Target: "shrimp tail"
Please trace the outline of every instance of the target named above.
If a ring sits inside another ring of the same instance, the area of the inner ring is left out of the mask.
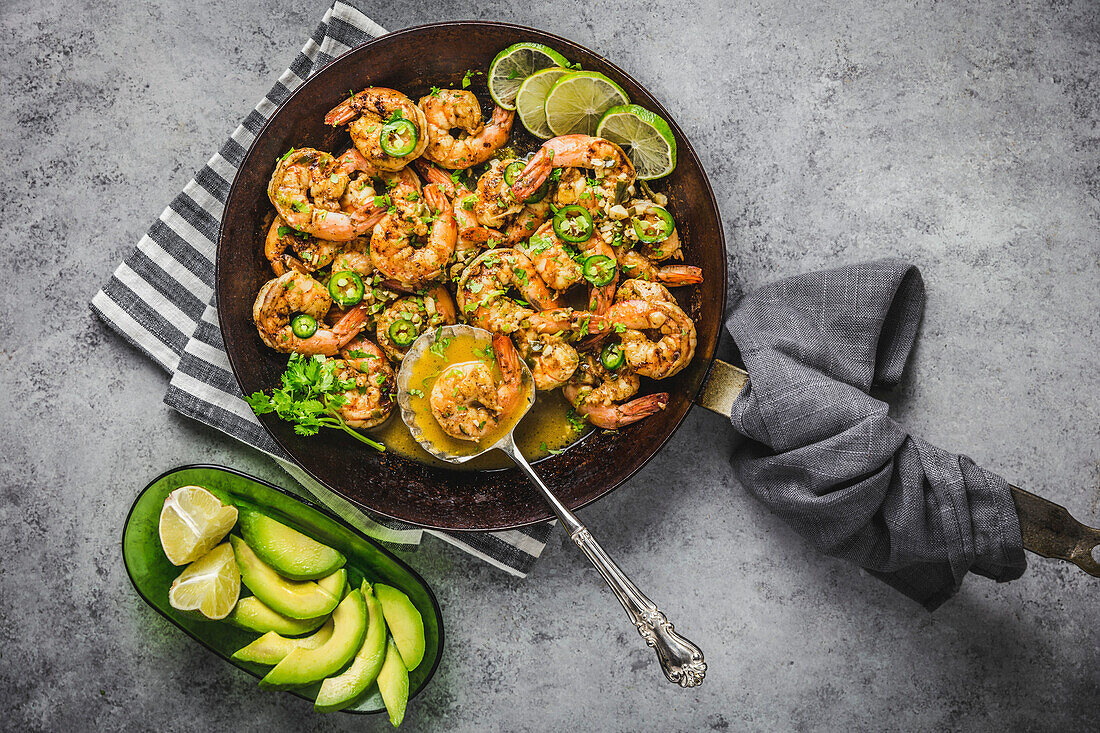
[[[680,265],[668,265],[657,270],[657,277],[660,282],[670,286],[684,286],[702,283],[704,279],[702,269],[696,266]]]
[[[637,398],[621,405],[593,406],[580,405],[576,410],[583,415],[595,426],[604,429],[617,429],[634,423],[663,410],[667,406],[669,399],[669,393],[658,393]]]
[[[498,392],[500,400],[500,412],[505,415],[511,413],[517,405],[522,394],[521,384],[522,376],[522,368],[519,354],[509,335],[498,333],[493,336],[493,348],[495,357],[502,376],[502,382]]]
[[[511,189],[513,198],[518,201],[522,201],[534,194],[552,172],[554,153],[551,147],[543,146],[516,177]]]

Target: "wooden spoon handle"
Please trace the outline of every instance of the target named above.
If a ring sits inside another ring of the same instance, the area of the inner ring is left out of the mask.
[[[1100,544],[1100,530],[1083,524],[1072,517],[1066,508],[1010,484],[1019,519],[1024,546],[1027,550],[1044,557],[1060,559],[1074,564],[1090,575],[1100,578],[1100,563],[1092,554],[1093,549]],[[695,399],[696,404],[729,418],[734,402],[748,382],[748,373],[729,363],[715,359],[706,380]]]

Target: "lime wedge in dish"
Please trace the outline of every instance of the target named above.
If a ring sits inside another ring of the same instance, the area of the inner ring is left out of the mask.
[[[547,96],[545,104],[547,123],[554,135],[579,134],[595,135],[599,121],[611,107],[629,104],[629,97],[623,89],[609,78],[597,72],[580,71],[568,74],[556,82]]]
[[[526,78],[520,86],[515,101],[518,116],[529,132],[542,139],[550,139],[554,134],[547,124],[545,109],[545,101],[550,90],[561,77],[570,73],[568,69],[557,67],[550,67],[536,72]]]
[[[173,608],[186,611],[198,610],[202,615],[215,620],[227,617],[238,601],[241,578],[232,548],[228,542],[217,546],[201,558],[191,564],[173,581],[168,594],[169,602]]]
[[[566,67],[570,63],[559,53],[546,45],[530,42],[521,42],[510,46],[499,52],[490,65],[487,78],[488,89],[495,103],[506,110],[516,110],[515,102],[520,86],[526,78],[538,70],[550,67]]]
[[[663,177],[672,172],[676,165],[676,143],[672,130],[664,119],[652,112],[634,104],[615,106],[604,113],[596,129],[596,135],[619,145],[628,155],[635,167],[638,179],[649,180]]]
[[[185,486],[172,491],[165,500],[159,517],[158,532],[162,548],[170,561],[176,565],[184,565],[199,559],[219,544],[237,522],[238,510],[232,506],[226,506],[213,494],[200,486]]]

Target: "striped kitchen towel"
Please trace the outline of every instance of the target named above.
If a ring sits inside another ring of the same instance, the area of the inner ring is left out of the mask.
[[[368,513],[325,488],[294,465],[263,428],[245,402],[228,363],[221,336],[213,289],[218,228],[230,186],[249,146],[269,118],[293,90],[335,58],[387,32],[352,5],[337,1],[326,11],[319,26],[286,71],[220,149],[171,202],[93,300],[92,308],[103,320],[172,375],[164,401],[175,410],[218,429],[270,455],[314,497],[367,534],[389,544],[408,548],[418,545],[426,531],[514,575],[525,576],[539,556],[554,525],[548,522],[516,530],[487,533],[453,533],[425,530]]]

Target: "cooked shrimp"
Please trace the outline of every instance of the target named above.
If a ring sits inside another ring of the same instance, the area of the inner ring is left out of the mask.
[[[619,253],[620,270],[623,276],[627,278],[656,282],[672,287],[697,284],[703,282],[703,272],[699,267],[684,265],[670,265],[658,267],[649,259],[636,250],[624,250]]]
[[[344,211],[341,207],[341,198],[345,195],[350,179],[346,172],[339,169],[331,155],[314,149],[306,148],[290,151],[279,160],[268,186],[268,195],[279,214],[290,227],[319,238],[334,241],[346,241],[367,232],[377,220],[375,209]]]
[[[511,224],[508,225],[504,231],[506,242],[513,246],[531,237],[549,218],[551,214],[550,202],[547,197],[536,203],[527,203],[516,215]]]
[[[460,312],[471,323],[495,333],[510,333],[516,330],[538,310],[554,308],[558,305],[528,257],[521,251],[511,248],[503,248],[485,252],[475,258],[465,270],[458,284],[457,297]],[[527,305],[522,305],[508,295],[514,288],[527,300]]]
[[[444,286],[440,285],[422,295],[409,295],[399,298],[382,311],[377,321],[376,333],[378,342],[390,359],[396,363],[400,362],[406,355],[413,342],[420,334],[438,327],[456,323],[457,317],[454,302],[450,294]]]
[[[669,300],[619,300],[612,306],[607,315],[612,322],[626,328],[619,335],[627,363],[638,374],[655,379],[671,377],[686,367],[694,355],[696,344],[696,331],[694,323],[669,295]],[[653,283],[642,284],[653,285],[664,290],[663,286]],[[657,340],[651,340],[650,333],[657,335]],[[628,283],[643,283],[633,280]]]
[[[668,404],[669,394],[661,393],[645,396],[626,402],[640,389],[640,378],[627,368],[612,373],[602,366],[594,355],[586,354],[570,382],[563,387],[563,394],[580,414],[588,419],[592,424],[605,429],[617,429],[638,421],[663,409]]]
[[[333,302],[326,287],[308,275],[291,270],[265,284],[260,290],[253,307],[253,317],[261,338],[270,348],[286,353],[292,352],[314,355],[333,355],[344,345],[356,336],[369,320],[368,312],[359,306],[350,310],[332,328],[321,328],[323,321]],[[309,316],[318,323],[317,329],[310,337],[299,337],[292,331],[291,318],[299,314]]]
[[[579,205],[583,207],[595,216],[601,212],[601,202],[602,194],[597,195],[596,183],[595,179],[588,178],[583,169],[573,168],[563,168],[556,186],[553,197],[553,202],[558,208],[569,205]]]
[[[677,229],[674,224],[672,230],[668,237],[658,242],[642,242],[633,226],[626,227],[623,233],[626,242],[633,243],[635,248],[648,259],[655,262],[659,262],[672,258],[683,260],[682,245]],[[665,207],[645,198],[640,198],[631,201],[626,208],[632,218],[651,225],[658,225],[660,218],[656,212]],[[664,201],[663,194],[660,199]]]
[[[423,188],[423,196],[418,198],[418,207],[397,206],[399,195],[407,204],[409,194],[397,194],[398,187],[391,192],[395,210],[387,215],[375,228],[371,243],[371,254],[375,267],[387,277],[408,285],[415,286],[440,278],[447,263],[454,251],[457,237],[457,228],[452,207],[437,185],[431,184]]]
[[[377,87],[370,87],[342,101],[325,116],[325,123],[334,126],[348,124],[348,130],[354,145],[372,169],[379,171],[398,171],[423,154],[429,143],[427,124],[424,114],[407,96],[396,90]],[[411,130],[393,132],[399,137],[391,139],[387,130],[383,130],[387,123],[404,120],[411,124]],[[409,152],[403,155],[393,155],[387,151],[411,142],[412,146]]]
[[[280,216],[275,216],[265,238],[264,252],[276,275],[281,275],[291,269],[307,273],[326,266],[331,263],[340,247],[341,243],[316,238],[304,232],[300,232],[289,226]]]
[[[344,403],[337,407],[337,411],[349,426],[356,429],[372,428],[385,422],[392,412],[395,401],[395,378],[393,369],[377,345],[360,335],[339,351],[343,360],[335,371],[336,378],[352,383],[342,396]]]
[[[566,384],[577,368],[580,360],[578,352],[566,339],[565,333],[547,334],[540,333],[536,328],[521,329],[513,334],[518,350],[531,369],[536,389],[542,391],[555,389]]]
[[[494,160],[485,172],[479,177],[477,185],[477,195],[473,203],[474,214],[482,225],[494,228],[505,226],[509,219],[520,212],[524,208],[523,199],[518,199],[513,196],[511,187],[506,183],[505,172],[508,164],[515,160]]]
[[[529,256],[533,265],[547,286],[556,291],[563,292],[582,280],[583,272],[581,265],[574,259],[576,253],[571,244],[563,242],[556,234],[551,222],[546,222],[525,242],[518,244],[517,248]]]
[[[497,428],[500,422],[513,415],[523,395],[522,372],[519,355],[508,336],[499,334],[493,337],[494,354],[502,376],[500,384],[495,384],[491,368],[484,362],[467,362],[447,367],[433,385],[429,399],[432,412],[443,431],[457,439],[479,441]]]
[[[635,169],[625,152],[617,145],[605,139],[578,134],[555,137],[545,143],[515,179],[511,189],[513,199],[521,201],[532,195],[549,176],[554,168],[582,168],[594,170],[596,181],[592,189],[599,202],[601,210],[606,213],[616,203],[632,193],[635,176]]]
[[[508,141],[515,113],[496,106],[488,124],[484,123],[480,104],[473,93],[465,90],[444,89],[419,99],[419,106],[427,120],[428,144],[424,156],[436,164],[449,169],[463,169],[483,163]],[[461,130],[460,137],[452,136],[452,130]]]
[[[417,168],[429,182],[436,184],[453,203],[453,209],[458,230],[456,245],[459,260],[464,263],[478,251],[487,247],[499,246],[507,239],[502,232],[480,224],[473,212],[474,204],[477,194],[469,189],[461,180],[460,176],[452,177],[441,169],[427,162],[418,162]]]

